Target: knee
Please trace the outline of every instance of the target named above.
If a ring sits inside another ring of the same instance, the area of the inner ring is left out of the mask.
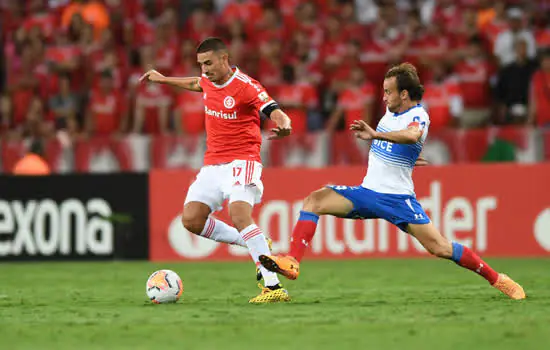
[[[303,210],[314,213],[319,215],[323,213],[325,209],[323,203],[324,193],[324,189],[320,189],[322,190],[318,190],[311,193],[304,199]]]
[[[186,229],[190,232],[195,234],[200,235],[204,227],[206,220],[207,219],[193,213],[186,213],[185,211],[182,217],[182,223],[185,228]]]

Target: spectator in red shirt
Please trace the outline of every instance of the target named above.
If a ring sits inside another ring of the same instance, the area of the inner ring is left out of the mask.
[[[481,32],[490,44],[491,49],[494,45],[496,39],[500,33],[508,29],[508,24],[506,16],[506,5],[504,1],[495,1],[493,7],[492,5],[491,13],[486,16],[478,16],[478,27]]]
[[[215,36],[216,32],[216,19],[209,12],[202,8],[196,8],[193,12],[187,22],[182,33],[182,37],[186,39],[190,39],[196,43],[200,42],[208,37]]]
[[[183,91],[177,95],[174,108],[174,122],[177,135],[187,135],[196,136],[205,132],[205,122],[204,109],[203,94],[187,91]]]
[[[357,12],[353,1],[347,1],[340,5],[340,11],[339,16],[342,24],[345,37],[352,40],[363,40],[364,36],[366,32],[366,28],[358,22],[357,16]]]
[[[32,48],[29,44],[25,44],[22,49],[21,54],[20,64],[13,67],[8,72],[8,89],[12,92],[13,104],[13,124],[17,125],[23,122],[28,109],[34,96],[38,91],[40,82],[34,71],[35,65]]]
[[[260,49],[260,59],[258,65],[258,79],[268,91],[277,87],[281,82],[282,58],[282,43],[274,39],[264,44]]]
[[[133,125],[132,129],[135,133],[158,134],[165,134],[169,132],[169,123],[170,109],[172,102],[172,91],[167,85],[153,84],[138,84],[135,93],[135,100],[133,103]],[[142,71],[146,71],[154,67],[150,56],[152,51],[150,47],[143,47],[141,51]]]
[[[361,67],[357,66],[351,69],[349,81],[347,85],[338,95],[336,107],[332,113],[327,123],[327,130],[331,132],[344,129],[346,130],[350,127],[354,120],[365,120],[369,125],[374,125],[373,108],[375,94],[374,87],[370,82],[366,80],[364,71]]]
[[[542,50],[541,67],[534,75],[530,86],[528,124],[544,127],[550,127],[550,50]]]
[[[23,23],[23,27],[28,31],[33,27],[38,27],[43,36],[49,41],[52,37],[57,25],[57,18],[53,12],[49,12],[46,6],[46,1],[42,0],[31,0],[29,6],[29,10],[31,14],[27,16]]]
[[[7,137],[7,131],[11,128],[12,124],[13,112],[13,105],[10,96],[7,94],[2,94],[0,97],[0,138]]]
[[[85,124],[85,130],[88,135],[93,135],[108,136],[114,134],[121,133],[126,130],[127,122],[127,110],[124,97],[120,91],[114,89],[112,72],[108,71],[101,72],[101,79],[99,88],[93,89],[90,95],[88,105],[86,109]]]
[[[20,137],[32,138],[36,139],[45,136],[47,127],[46,129],[44,110],[44,106],[42,101],[39,96],[34,95],[31,100],[26,113],[25,118],[21,123],[15,125],[17,133]]]
[[[46,49],[45,60],[53,71],[58,72],[65,72],[71,74],[71,86],[73,90],[80,90],[85,80],[81,78],[80,71],[82,61],[81,58],[81,50],[79,46],[69,41],[68,35],[66,31],[61,31],[56,34],[55,39],[56,43],[54,46],[50,46]]]
[[[255,29],[253,33],[253,39],[256,45],[260,45],[273,39],[281,41],[284,39],[284,27],[282,26],[281,15],[275,7],[266,6],[268,7],[264,7],[262,20],[257,22]]]
[[[180,48],[178,56],[178,62],[174,68],[173,67],[172,74],[175,76],[179,76],[183,77],[188,76],[192,76],[191,72],[195,71],[197,67],[195,48],[193,41],[189,39],[184,39],[180,44]]]
[[[436,130],[447,127],[456,125],[463,112],[463,100],[459,85],[455,76],[450,76],[445,63],[436,60],[430,67],[431,76],[424,85],[425,91],[422,102],[429,114],[430,118],[430,130]]]
[[[293,134],[302,135],[306,133],[308,128],[308,111],[316,106],[316,100],[315,91],[312,91],[309,84],[305,83],[297,84],[296,79],[295,68],[291,65],[284,65],[282,71],[282,75],[283,83],[276,88],[277,94],[276,94],[278,103],[285,109],[292,119]],[[269,122],[267,126],[268,129],[275,127],[275,123]]]
[[[459,81],[464,101],[464,111],[460,121],[460,125],[467,128],[472,128],[482,126],[488,123],[490,116],[490,103],[491,105],[489,80],[494,70],[483,53],[482,42],[479,37],[475,37],[470,40],[464,60],[455,66],[455,72]]]
[[[76,120],[78,109],[78,100],[75,94],[72,93],[70,87],[70,79],[68,75],[62,74],[59,78],[59,93],[53,96],[49,100],[49,107],[51,118],[54,123],[57,130],[63,129],[74,135],[77,130],[77,124]]]
[[[295,31],[305,32],[311,44],[315,49],[319,48],[323,41],[323,30],[320,24],[317,6],[315,2],[311,0],[301,3],[296,9],[296,20],[292,23],[288,23],[286,28],[288,33],[292,33]]]
[[[171,29],[169,22],[162,22],[157,25],[155,32],[155,38],[153,46],[155,54],[155,66],[170,75],[171,71],[175,64],[177,59],[178,43],[174,35],[170,35]]]
[[[537,48],[541,49],[542,48],[547,49],[545,48],[550,48],[550,13],[546,13],[542,19],[540,24],[535,32],[535,37]]]

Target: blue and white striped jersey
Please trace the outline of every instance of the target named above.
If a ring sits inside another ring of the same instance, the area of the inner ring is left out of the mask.
[[[413,123],[417,123],[423,133],[421,138],[416,144],[398,144],[386,141],[376,140],[372,141],[369,157],[369,163],[366,175],[361,186],[380,193],[415,195],[414,190],[414,185],[412,179],[412,172],[416,161],[421,151],[428,134],[428,130],[430,122],[429,117],[422,105],[419,104],[401,113],[393,113],[388,110],[379,123],[376,130],[379,132],[386,132],[397,131],[406,129]]]

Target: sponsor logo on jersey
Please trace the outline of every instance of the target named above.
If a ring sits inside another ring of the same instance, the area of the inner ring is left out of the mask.
[[[233,108],[235,105],[235,101],[233,97],[229,96],[226,96],[223,102],[225,107],[229,109]]]
[[[227,113],[221,111],[217,111],[211,110],[206,106],[205,107],[205,114],[211,116],[222,119],[237,119],[237,112]]]

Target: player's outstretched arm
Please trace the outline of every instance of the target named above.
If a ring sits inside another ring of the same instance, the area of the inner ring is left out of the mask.
[[[203,91],[199,83],[201,77],[167,77],[155,70],[150,70],[144,74],[140,77],[140,81],[147,81],[169,85],[181,88],[192,91],[199,92]]]
[[[351,126],[350,129],[355,132],[356,137],[365,140],[371,140],[375,139],[387,141],[395,143],[408,144],[412,144],[418,142],[422,135],[422,132],[419,127],[414,125],[404,130],[388,132],[378,132],[371,128],[365,121],[361,120],[355,120]]]
[[[276,139],[284,137],[290,135],[292,130],[291,125],[291,120],[286,113],[279,109],[275,109],[269,116],[272,121],[275,122],[277,127],[270,130],[275,134],[271,136],[270,135],[269,139]]]

